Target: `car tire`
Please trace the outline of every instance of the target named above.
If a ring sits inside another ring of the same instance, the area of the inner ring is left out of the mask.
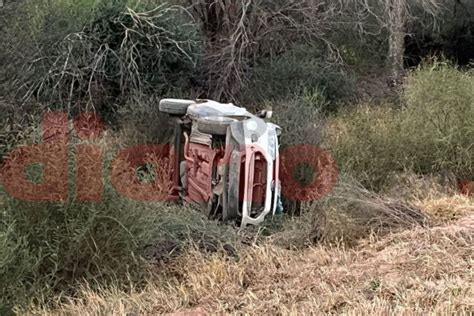
[[[159,103],[159,108],[160,112],[166,113],[172,115],[185,115],[187,112],[188,107],[192,104],[196,103],[196,102],[192,100],[178,99],[162,99]]]
[[[208,134],[219,135],[226,135],[228,126],[230,126],[233,122],[237,121],[236,119],[225,117],[211,116],[199,118],[197,122],[197,128],[200,132]]]

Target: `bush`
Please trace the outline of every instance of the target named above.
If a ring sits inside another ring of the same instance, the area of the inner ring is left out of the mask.
[[[322,110],[334,110],[338,102],[345,100],[353,96],[355,90],[353,80],[351,76],[342,66],[329,63],[328,60],[319,56],[326,56],[320,50],[306,45],[301,45],[288,51],[277,57],[261,61],[254,69],[251,76],[251,80],[247,90],[243,94],[247,99],[250,95],[254,100],[278,100],[286,98],[290,95],[297,95],[302,94],[306,91],[317,90],[322,91],[325,98],[330,101]]]
[[[0,111],[2,112],[2,116],[0,119],[0,166],[6,154],[19,145],[24,143],[32,138],[39,135],[38,128],[34,127],[39,125],[39,116],[33,113],[23,112],[18,112],[15,104],[0,101]]]
[[[266,102],[271,105],[275,116],[273,121],[281,126],[282,132],[280,139],[283,146],[304,144],[319,145],[322,141],[322,134],[325,124],[323,110],[327,103],[325,98],[319,90],[305,91],[302,96],[295,96],[282,101],[274,102]]]
[[[148,97],[143,96],[136,98],[132,96],[131,100],[118,107],[114,116],[117,120],[113,125],[116,130],[121,143],[133,145],[138,144],[164,144],[170,142],[173,136],[175,127],[174,122],[167,114],[160,112],[158,108],[159,98],[155,97]]]
[[[192,89],[195,85],[200,42],[198,29],[184,9],[180,7],[168,5],[156,0],[138,2],[122,0],[110,1],[83,1],[74,5],[57,0],[47,5],[41,2],[43,11],[51,13],[42,18],[41,13],[36,16],[39,33],[34,37],[39,47],[36,54],[31,57],[31,63],[24,61],[22,69],[19,73],[19,84],[22,88],[20,92],[24,100],[36,99],[49,105],[73,110],[86,107],[109,111],[112,103],[121,103],[132,94],[151,93],[160,95],[182,89]],[[76,11],[81,17],[73,18],[68,27],[61,28],[56,25],[67,18]],[[69,30],[65,35],[63,31],[56,31],[57,28]],[[55,17],[49,22],[49,15]]]
[[[404,157],[402,147],[403,140],[394,136],[393,132],[398,129],[395,125],[399,124],[399,114],[396,110],[389,108],[373,108],[363,105],[354,110],[346,111],[331,119],[328,124],[327,137],[326,141],[334,156],[341,172],[351,174],[365,186],[371,189],[381,188],[389,176],[403,170]]]
[[[145,263],[140,256],[140,252],[145,244],[151,241],[157,216],[165,207],[147,205],[132,202],[110,195],[103,202],[95,204],[65,203],[30,203],[7,199],[1,206],[0,235],[2,254],[0,261],[0,281],[3,285],[1,295],[3,304],[24,304],[34,299],[37,303],[50,303],[49,298],[62,292],[73,293],[76,286],[85,279],[94,282],[103,282],[102,285],[113,283],[125,284],[128,279],[138,282],[146,275]]]
[[[25,79],[25,69],[29,69],[30,65],[35,59],[40,58],[38,65],[46,66],[44,57],[49,57],[57,47],[57,43],[64,39],[69,33],[80,32],[92,15],[96,4],[101,1],[91,0],[77,0],[73,1],[61,0],[48,1],[44,0],[27,0],[23,1],[7,1],[0,11],[0,28],[2,32],[2,40],[0,44],[0,71],[5,72],[5,77],[1,76],[0,87],[5,89],[2,94],[9,94],[20,87],[14,79],[21,78]],[[3,88],[1,85],[3,78],[7,79]]]
[[[73,296],[84,282],[103,289],[111,285],[127,290],[129,286],[140,287],[152,273],[148,268],[150,261],[163,260],[186,249],[190,243],[197,245],[203,251],[213,252],[220,250],[223,244],[228,251],[233,252],[238,241],[231,228],[212,223],[195,211],[185,208],[168,206],[164,204],[135,202],[122,198],[109,191],[103,202],[94,204],[80,203],[28,203],[7,198],[0,207],[0,282],[2,286],[0,293],[0,306],[25,306],[33,302],[40,305],[51,305],[60,301],[63,295]]]
[[[427,65],[413,72],[405,82],[404,105],[402,109],[396,109],[388,106],[384,108],[372,108],[368,106],[362,106],[353,111],[347,111],[331,120],[328,143],[337,159],[340,169],[353,175],[366,186],[373,189],[380,189],[386,184],[391,175],[407,169],[422,174],[439,172],[444,174],[453,173],[459,177],[471,177],[474,171],[474,148],[471,143],[474,138],[474,80],[472,76],[445,63],[437,63]]]
[[[189,209],[164,203],[135,201],[118,194],[112,185],[109,176],[113,151],[130,145],[127,140],[110,139],[111,131],[104,133],[105,138],[96,144],[104,149],[104,189],[103,198],[97,202],[81,202],[72,194],[66,202],[26,202],[9,197],[0,190],[0,285],[0,311],[2,306],[25,306],[31,303],[50,305],[59,302],[63,296],[74,296],[77,290],[84,281],[100,288],[106,288],[110,285],[125,289],[143,284],[150,275],[149,259],[163,260],[185,248],[188,243],[196,244],[201,250],[216,251],[225,243],[231,251],[236,243],[236,239],[231,228],[211,223],[197,212]],[[122,177],[127,172],[137,175],[138,171],[124,164],[124,168],[113,168],[121,173],[116,176]],[[69,165],[69,180],[75,179],[77,169],[70,158]],[[168,193],[168,182],[161,183],[163,196]],[[8,172],[7,164],[2,169],[2,181]],[[139,173],[144,181],[149,181],[148,173]],[[78,141],[73,137],[69,148],[74,148]],[[159,161],[158,167],[167,162],[167,157]],[[69,183],[70,190],[74,188],[74,183]],[[27,172],[34,172],[29,167]],[[29,180],[34,175],[29,173]]]
[[[407,104],[402,113],[403,118],[401,128],[407,140],[406,147],[408,156],[413,156],[413,167],[415,171],[424,173],[449,171],[461,177],[471,177],[474,173],[474,77],[445,62],[436,62],[420,69],[409,76],[407,81],[404,96]]]

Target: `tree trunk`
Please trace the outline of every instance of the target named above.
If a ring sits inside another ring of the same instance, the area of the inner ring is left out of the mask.
[[[389,65],[391,72],[392,78],[395,82],[399,81],[403,72],[404,66],[405,40],[405,31],[407,15],[407,5],[406,0],[388,0],[389,4],[388,11],[389,33]]]

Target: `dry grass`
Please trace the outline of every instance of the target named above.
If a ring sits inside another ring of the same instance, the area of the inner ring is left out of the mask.
[[[223,248],[219,251],[203,251],[199,245],[181,251],[165,262],[155,262],[151,267],[153,277],[144,287],[126,291],[110,288],[97,289],[84,285],[77,296],[64,299],[62,304],[53,309],[31,307],[27,312],[31,314],[62,315],[115,315],[146,314],[201,315],[221,313],[258,314],[305,314],[312,313],[351,314],[468,314],[474,311],[474,210],[473,198],[454,195],[449,185],[443,185],[435,178],[422,178],[408,174],[399,177],[398,184],[407,190],[395,189],[382,195],[375,195],[360,188],[348,185],[337,188],[332,198],[327,201],[326,207],[339,207],[340,212],[351,216],[350,225],[340,230],[348,236],[357,237],[350,245],[329,239],[321,243],[311,243],[312,229],[329,224],[310,220],[305,227],[298,219],[285,224],[282,236],[276,235],[230,253]],[[390,205],[387,195],[416,207],[430,219],[432,226],[417,225],[414,218],[403,218],[406,214]],[[352,229],[371,216],[382,219],[383,236],[375,234],[374,226],[366,225],[363,235],[350,235]],[[296,233],[300,235],[293,238],[300,242],[303,237],[309,242],[303,247],[291,247],[285,249],[275,236],[281,239],[289,238],[288,232]],[[348,224],[331,214],[325,221],[332,221],[331,231],[338,224]],[[455,218],[439,216],[435,214],[456,214]],[[335,203],[344,197],[349,201]],[[367,217],[361,216],[365,208]]]
[[[29,310],[47,314],[79,314],[84,315],[142,313],[172,313],[177,311],[192,314],[202,313],[303,314],[309,313],[378,314],[396,313],[413,314],[434,313],[438,314],[470,312],[474,310],[473,238],[474,234],[474,216],[472,213],[462,219],[448,225],[429,229],[419,228],[389,235],[379,240],[370,239],[353,248],[319,246],[300,251],[283,250],[269,244],[248,248],[237,260],[218,253],[210,256],[192,250],[181,256],[161,270],[157,268],[157,277],[144,289],[126,293],[112,290],[94,291],[84,288],[79,299],[72,300],[53,311]]]
[[[424,209],[426,213],[431,215],[434,220],[439,223],[457,220],[461,219],[468,214],[474,212],[474,205],[471,198],[466,196],[458,195],[453,196],[448,196],[430,200],[423,200],[419,201],[419,205]]]
[[[473,269],[474,204],[472,198],[455,195],[455,186],[452,182],[407,174],[400,176],[389,191],[375,194],[342,175],[337,187],[326,199],[307,205],[306,213],[300,218],[283,223],[283,229],[270,237],[256,236],[251,247],[226,248],[223,244],[240,244],[229,227],[217,226],[197,216],[187,218],[179,208],[148,208],[141,211],[141,206],[125,204],[124,210],[134,206],[138,211],[149,213],[160,212],[160,218],[152,227],[163,233],[153,240],[147,259],[153,259],[155,263],[147,262],[153,275],[146,285],[126,290],[121,285],[111,286],[112,281],[99,290],[94,283],[84,283],[77,293],[64,293],[56,299],[62,304],[55,307],[31,307],[26,312],[33,314],[112,315],[172,313],[191,314],[202,313],[303,314],[310,313],[377,314],[400,313],[410,314],[468,312],[474,311],[474,278]],[[125,146],[120,141],[121,137],[107,131],[97,145],[104,149],[120,149]],[[194,240],[196,247],[187,250],[185,240]],[[130,226],[134,227],[138,222],[132,218]],[[161,254],[169,254],[164,263]],[[110,271],[119,271],[116,263]],[[438,226],[422,227],[427,223]],[[121,244],[117,249],[124,249]]]
[[[407,202],[422,210],[430,218],[432,223],[436,224],[440,224],[458,220],[468,214],[474,212],[474,204],[471,197],[460,194],[457,189],[456,180],[453,176],[420,176],[410,173],[406,173],[397,176],[387,195],[394,196]]]
[[[299,314],[314,313],[375,314],[401,313],[410,314],[468,312],[474,311],[474,278],[473,269],[474,204],[472,198],[455,195],[455,185],[449,181],[418,177],[407,174],[399,177],[390,191],[376,193],[369,191],[342,175],[339,184],[328,197],[316,203],[307,204],[306,213],[300,218],[283,223],[283,229],[270,238],[256,235],[252,246],[231,248],[222,246],[236,236],[234,231],[226,235],[228,227],[217,226],[203,219],[185,218],[179,208],[146,208],[143,212],[161,212],[159,221],[153,224],[153,228],[163,233],[152,241],[148,265],[153,273],[146,285],[128,287],[105,285],[100,290],[95,283],[84,283],[77,293],[64,293],[56,299],[62,304],[54,307],[31,306],[26,312],[33,314],[79,314],[84,315],[181,313],[186,314],[206,313]],[[98,145],[104,149],[123,149],[122,136],[107,131]],[[187,250],[185,240],[194,240],[196,247]],[[110,270],[119,271],[116,264]],[[162,254],[170,255],[163,261]],[[232,240],[231,245],[240,243]]]
[[[429,225],[429,217],[412,201],[387,194],[375,193],[366,189],[354,179],[342,174],[337,185],[330,194],[320,200],[303,204],[303,215],[284,222],[284,229],[272,235],[271,238],[275,244],[287,248],[297,248],[306,247],[316,242],[333,243],[342,243],[348,246],[352,246],[362,239],[368,238],[372,235],[382,236],[391,233],[420,226]]]

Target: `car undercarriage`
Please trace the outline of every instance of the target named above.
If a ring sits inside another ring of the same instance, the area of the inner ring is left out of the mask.
[[[175,171],[173,175],[174,187],[173,194],[178,199],[196,206],[210,218],[225,221],[234,221],[241,226],[261,224],[268,214],[272,215],[281,211],[279,170],[278,137],[280,129],[277,125],[266,122],[263,118],[249,113],[246,109],[230,104],[224,104],[209,100],[195,101],[187,100],[165,99],[160,102],[160,110],[175,118],[176,128],[174,144]]]

